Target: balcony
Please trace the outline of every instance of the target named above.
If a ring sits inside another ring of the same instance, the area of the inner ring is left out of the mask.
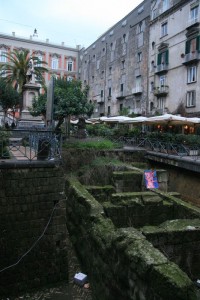
[[[195,26],[199,25],[199,16],[198,16],[194,18],[190,18],[187,23],[187,28],[186,26],[187,29],[195,25]]]
[[[143,92],[143,88],[140,86],[138,86],[132,89],[132,94],[141,94]]]
[[[104,97],[98,97],[97,99],[97,103],[100,104],[104,103]]]
[[[160,85],[162,86],[155,87],[154,90],[154,95],[158,97],[165,96],[169,93],[169,86],[165,85]]]
[[[186,54],[185,53],[184,60],[183,64],[185,65],[197,62],[200,60],[200,55],[199,51],[194,51]]]
[[[125,97],[124,92],[122,90],[116,98],[119,100],[123,100]]]
[[[159,65],[157,65],[155,72],[157,74],[161,73],[165,73],[168,72],[168,64],[163,63]]]

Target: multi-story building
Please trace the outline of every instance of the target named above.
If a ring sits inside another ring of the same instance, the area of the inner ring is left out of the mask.
[[[63,44],[59,45],[50,44],[48,40],[42,42],[32,36],[28,39],[16,37],[14,33],[10,36],[0,34],[0,64],[5,59],[1,54],[17,49],[25,48],[30,50],[32,54],[36,55],[47,62],[50,73],[45,75],[47,83],[51,76],[64,76],[68,78],[77,78],[90,87],[88,95],[88,100],[95,104],[94,117],[119,115],[124,109],[131,113],[139,115],[152,115],[158,113],[183,113],[200,116],[200,87],[199,83],[200,73],[199,63],[200,57],[200,31],[199,0],[144,0],[143,2],[103,34],[86,49],[67,47]]]
[[[200,28],[199,24],[200,18],[199,5],[199,1],[174,0],[153,0],[151,7],[151,18],[149,36],[149,93],[148,97],[149,101],[149,114],[169,112],[170,113],[185,113],[188,115],[200,115],[200,87],[199,83],[200,73],[200,68],[199,64],[200,58]]]
[[[91,45],[86,49],[80,50],[79,69],[79,77],[85,85],[90,85],[88,99],[95,104],[95,108],[94,117],[105,115],[119,115],[124,108],[128,109],[129,113],[142,114],[146,114],[147,107],[148,85],[148,63],[149,31],[149,15],[151,4],[151,0],[145,0],[126,16],[107,31]]]
[[[48,39],[45,41],[41,41],[36,37],[32,36],[28,39],[16,36],[14,32],[10,35],[0,34],[0,64],[6,62],[6,58],[2,55],[5,53],[9,53],[15,49],[21,50],[19,49],[26,49],[30,50],[30,54],[38,57],[39,59],[47,62],[47,66],[44,66],[49,69],[49,73],[45,73],[45,80],[47,84],[51,77],[53,75],[57,77],[65,77],[69,79],[73,78],[77,78],[79,45],[77,48],[66,47],[63,42],[59,45],[50,43]]]
[[[59,45],[50,43],[48,39],[45,41],[40,41],[36,36],[32,36],[28,39],[16,36],[13,31],[12,35],[0,34],[0,64],[7,62],[7,58],[3,55],[6,53],[9,53],[15,49],[19,50],[26,49],[30,50],[30,55],[37,56],[41,60],[48,63],[44,66],[50,71],[44,74],[45,78],[46,85],[47,85],[52,75],[55,77],[64,77],[70,80],[77,77],[78,69],[78,60],[79,46],[75,47],[77,48],[66,47],[63,42]],[[13,115],[8,113],[6,117],[6,121],[11,124],[13,120]],[[0,123],[4,123],[4,114],[0,110]],[[15,116],[19,116],[19,109],[15,109]],[[40,90],[41,94],[43,92],[42,87]],[[1,76],[5,76],[2,73]]]

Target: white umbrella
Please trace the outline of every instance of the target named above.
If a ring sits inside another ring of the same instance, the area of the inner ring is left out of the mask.
[[[145,122],[148,118],[143,116],[137,116],[139,117],[130,118],[126,120],[121,120],[120,123],[133,124],[140,124]]]
[[[100,117],[100,120],[106,122],[115,122],[115,123],[127,121],[131,119],[131,118],[124,116],[117,116],[113,117]]]
[[[187,124],[187,118],[175,115],[169,114],[165,114],[165,115],[150,117],[145,121],[145,123],[150,125],[151,124],[160,124],[177,125],[182,125]]]

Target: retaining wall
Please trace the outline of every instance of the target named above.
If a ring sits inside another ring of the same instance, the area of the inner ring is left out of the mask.
[[[0,239],[0,296],[6,296],[8,299],[10,295],[17,295],[33,288],[38,288],[45,285],[63,280],[67,280],[68,268],[67,262],[66,219],[66,209],[64,193],[64,179],[62,170],[52,163],[45,162],[43,163],[23,163],[9,162],[0,164],[0,230],[1,234]]]
[[[142,232],[133,227],[117,228],[109,218],[101,203],[97,201],[79,181],[73,177],[68,177],[66,180],[66,187],[67,203],[66,207],[67,213],[67,225],[70,233],[71,239],[74,245],[83,265],[82,271],[89,274],[89,280],[92,286],[94,299],[99,300],[127,300],[131,299],[136,300],[195,300],[199,299],[197,288],[187,274],[180,269],[177,265],[169,260],[162,252],[157,249],[150,243]],[[193,217],[199,216],[199,210],[192,210],[188,216]],[[106,187],[110,191],[112,187]],[[105,197],[106,201],[110,198]],[[189,209],[185,206],[185,210]],[[180,211],[184,212],[184,208]],[[97,193],[97,188],[94,192]],[[176,201],[179,201],[177,197]]]

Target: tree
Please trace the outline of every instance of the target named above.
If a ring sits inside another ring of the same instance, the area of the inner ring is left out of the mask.
[[[14,109],[15,106],[19,104],[20,100],[20,96],[18,92],[13,88],[11,84],[6,84],[4,80],[1,77],[0,82],[0,105],[1,105],[4,112],[4,125],[5,123],[5,117],[7,113],[8,109]]]
[[[34,67],[34,72],[37,80],[44,86],[44,82],[43,74],[44,72],[48,72],[48,69],[42,66],[48,64],[44,61],[41,61],[38,57],[34,56],[31,57],[30,52],[30,51],[26,49],[20,50],[20,51],[15,49],[11,52],[3,55],[7,58],[7,62],[1,65],[0,68],[0,73],[4,75],[3,79],[4,79],[7,84],[10,84],[21,93],[22,93],[22,89],[24,84],[26,84],[27,80],[27,73],[29,69],[31,61],[33,61]]]
[[[89,87],[82,88],[82,82],[78,80],[74,80],[70,81],[64,78],[59,79],[55,79],[54,88],[54,120],[58,120],[57,124],[56,129],[59,128],[66,118],[69,120],[70,116],[78,116],[76,117],[85,116],[91,116],[94,108],[93,104],[89,103],[87,99],[87,95]],[[30,112],[35,115],[43,114],[46,109],[46,105],[44,102],[44,97],[47,102],[47,94],[43,95],[39,95],[38,99],[34,99],[32,108]]]

